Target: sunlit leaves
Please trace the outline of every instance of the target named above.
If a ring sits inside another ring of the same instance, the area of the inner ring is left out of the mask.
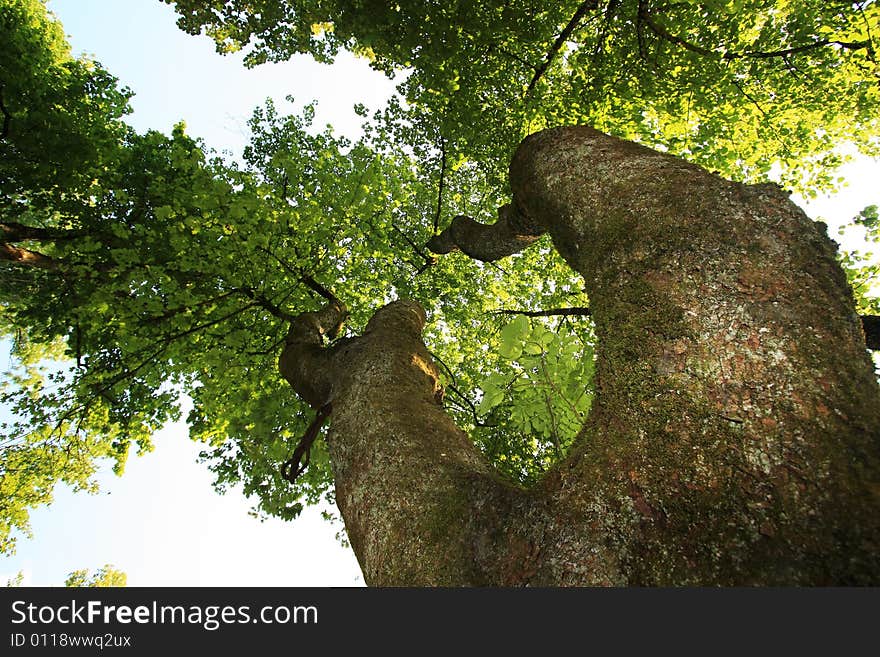
[[[64,585],[66,587],[125,587],[127,583],[127,573],[117,569],[110,564],[107,564],[92,574],[88,569],[82,569],[71,572],[66,579]]]
[[[880,258],[880,254],[868,251],[849,250],[840,252],[839,258],[854,294],[857,308],[860,314],[869,315],[880,315]],[[842,235],[858,230],[866,243],[880,243],[880,221],[878,221],[878,209],[876,205],[870,205],[861,210],[848,224],[842,225],[838,232]]]
[[[373,65],[387,71],[406,69],[408,74],[400,89],[412,114],[436,126],[449,149],[501,175],[512,150],[524,135],[551,125],[585,123],[614,134],[658,146],[734,178],[756,180],[776,169],[786,186],[806,193],[835,182],[827,171],[839,161],[835,151],[840,142],[851,141],[868,153],[878,150],[880,94],[876,36],[880,31],[880,7],[875,3],[839,3],[820,0],[721,0],[668,3],[639,0],[604,0],[580,16],[565,43],[556,44],[557,37],[575,16],[581,2],[547,3],[463,0],[402,7],[382,2],[305,2],[279,10],[275,2],[179,0],[175,4],[187,31],[207,30],[222,48],[251,46],[250,63],[308,52],[321,59],[343,46],[370,52]],[[303,26],[330,21],[333,27],[316,37]]]
[[[576,328],[560,322],[553,326],[545,322],[519,315],[500,329],[498,340],[498,353],[504,360],[499,367],[480,382],[482,397],[475,411],[491,425],[479,433],[500,469],[515,479],[523,481],[533,481],[551,464],[565,454],[567,449],[583,426],[591,405],[594,352],[591,341],[584,341]],[[519,437],[506,450],[502,449],[498,441],[510,442],[511,435]],[[587,336],[590,330],[585,326],[582,330]]]

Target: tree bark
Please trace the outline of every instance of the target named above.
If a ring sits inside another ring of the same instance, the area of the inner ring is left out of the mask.
[[[441,408],[437,371],[420,338],[425,313],[413,302],[397,301],[376,313],[363,335],[322,350],[319,330],[308,345],[292,340],[281,357],[281,371],[316,404],[333,403],[329,443],[339,507],[368,585],[815,585],[880,583],[880,394],[847,282],[834,257],[834,243],[775,186],[730,183],[682,160],[581,127],[549,129],[524,140],[510,168],[514,212],[501,213],[498,226],[444,231],[434,245],[494,257],[547,231],[568,263],[583,275],[598,336],[596,395],[590,417],[568,456],[529,491],[503,481]]]

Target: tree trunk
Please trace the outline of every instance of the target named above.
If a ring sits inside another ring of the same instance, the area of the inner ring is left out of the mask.
[[[571,266],[583,275],[598,335],[597,390],[590,417],[569,455],[529,491],[502,481],[443,410],[436,370],[420,338],[425,314],[415,302],[395,302],[376,313],[363,335],[320,351],[320,331],[293,332],[280,362],[282,373],[316,405],[333,401],[329,442],[339,507],[368,585],[687,585],[880,584],[880,394],[846,278],[834,259],[835,244],[775,186],[734,184],[678,159],[580,127],[547,130],[525,139],[510,165],[513,203],[500,214],[498,235],[458,218],[431,246],[478,255],[489,242],[488,257],[519,249],[544,230]]]

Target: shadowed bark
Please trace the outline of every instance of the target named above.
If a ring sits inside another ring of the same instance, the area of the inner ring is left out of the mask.
[[[457,247],[475,257],[502,258],[546,231],[569,264],[583,275],[599,342],[595,399],[588,422],[568,456],[529,491],[503,482],[441,408],[437,371],[420,338],[425,313],[414,302],[398,301],[377,312],[363,335],[322,349],[312,313],[295,326],[280,362],[282,372],[311,405],[333,403],[329,443],[339,507],[368,585],[688,585],[879,584],[880,571],[880,395],[850,291],[830,239],[776,187],[734,184],[678,159],[583,127],[549,129],[524,140],[510,169],[513,202],[492,227],[457,220],[431,243],[436,253]]]

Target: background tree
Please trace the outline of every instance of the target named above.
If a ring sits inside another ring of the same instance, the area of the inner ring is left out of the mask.
[[[327,58],[340,46],[356,48],[385,70],[412,65],[399,98],[370,123],[364,140],[354,144],[309,129],[310,109],[300,117],[280,117],[270,104],[256,112],[250,126],[254,136],[241,167],[215,159],[178,127],[171,137],[120,130],[117,113],[90,102],[91,116],[117,136],[103,144],[95,174],[70,183],[42,206],[51,177],[25,179],[7,194],[4,227],[9,262],[21,281],[4,295],[4,314],[20,337],[15,350],[24,371],[6,397],[15,416],[2,477],[17,505],[4,513],[8,527],[24,525],[26,507],[43,501],[74,453],[86,472],[96,458],[112,453],[122,459],[132,441],[146,449],[151,431],[178,413],[180,392],[192,396],[191,432],[203,441],[220,486],[242,482],[264,512],[291,518],[308,502],[330,492],[330,457],[322,440],[297,454],[298,438],[319,430],[308,405],[285,389],[274,364],[291,325],[329,300],[337,308],[333,330],[345,305],[352,335],[361,331],[377,306],[396,296],[418,299],[434,320],[426,336],[446,391],[444,404],[511,483],[530,483],[567,452],[591,405],[594,337],[582,281],[560,259],[546,238],[523,234],[533,248],[499,264],[482,265],[458,254],[437,259],[424,245],[473,251],[446,226],[455,215],[487,220],[508,198],[506,166],[520,137],[546,125],[583,121],[690,157],[741,179],[755,180],[778,162],[787,180],[801,187],[827,181],[835,140],[851,138],[866,151],[876,146],[876,81],[870,32],[878,17],[873,3],[825,9],[826,3],[784,4],[686,3],[664,6],[622,2],[546,10],[520,3],[514,8],[472,3],[405,11],[354,3],[331,11],[231,3],[177,3],[190,30],[206,24],[224,48],[259,39],[251,61],[303,51]],[[26,151],[26,139],[45,140],[46,153],[61,127],[16,133],[17,112],[8,109],[4,149]],[[46,387],[36,371],[52,343],[77,365],[69,370],[50,370]],[[61,466],[33,484],[35,468],[14,458],[51,464],[50,448],[56,448]],[[44,68],[25,66],[19,88],[43,86]],[[308,455],[310,465],[291,487],[284,480]],[[841,579],[870,577],[871,565],[861,562]],[[767,130],[783,131],[785,148],[767,138]],[[21,20],[7,24],[11,33],[29,34]],[[788,67],[794,58],[808,84]],[[650,502],[628,494],[637,508]],[[26,5],[39,18],[40,5]]]
[[[90,576],[90,571],[87,569],[82,569],[71,572],[65,582],[65,587],[124,587],[127,583],[127,577],[126,573],[116,569],[111,565],[107,564]]]
[[[107,564],[90,576],[89,569],[79,569],[70,573],[65,580],[64,586],[69,587],[124,587],[127,583],[127,577],[126,573],[117,569],[110,564]],[[19,571],[15,577],[7,580],[6,587],[19,587],[23,585],[24,579],[24,571]]]

